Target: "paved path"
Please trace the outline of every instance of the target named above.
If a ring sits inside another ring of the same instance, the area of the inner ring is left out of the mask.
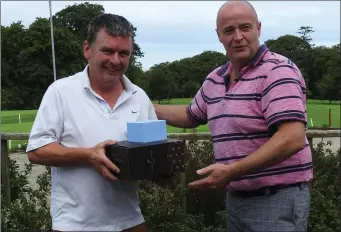
[[[29,177],[29,181],[31,185],[36,186],[36,180],[37,176],[41,174],[46,170],[44,166],[38,165],[34,165],[30,176]],[[10,154],[10,156],[11,158],[16,160],[21,170],[22,168],[22,171],[25,167],[25,165],[24,164],[29,162],[26,154],[22,152],[20,153],[14,153]],[[333,151],[335,152],[336,151],[340,148],[340,137],[334,137],[332,138],[324,138],[323,141],[325,141],[325,142],[329,140],[332,141],[332,145],[327,147],[329,148]],[[313,141],[315,147],[321,140],[322,139],[315,139]]]

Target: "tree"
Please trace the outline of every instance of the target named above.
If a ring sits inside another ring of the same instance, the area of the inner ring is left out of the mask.
[[[167,100],[171,98],[171,84],[162,70],[162,69],[157,67],[154,70],[146,72],[146,77],[148,78],[149,88],[149,93],[148,91],[149,96],[152,100],[156,100],[160,102],[163,100]]]
[[[2,109],[33,109],[38,107],[43,95],[47,88],[53,81],[53,71],[50,26],[49,19],[45,18],[37,18],[27,29],[19,22],[13,23],[8,27],[1,26],[1,48],[2,58],[1,62],[2,70]],[[83,56],[82,46],[84,39],[86,39],[88,25],[92,18],[104,12],[103,6],[96,4],[83,3],[77,5],[69,6],[54,15],[54,34],[56,66],[57,79],[62,78],[83,70],[86,62]],[[127,72],[128,77],[135,81],[142,80],[143,71],[140,63],[136,60],[143,55],[138,45],[134,41],[134,49],[130,66]],[[134,28],[134,36],[136,33],[136,28]]]
[[[311,44],[312,40],[313,40],[311,36],[311,32],[312,33],[314,32],[312,27],[310,26],[301,26],[298,31],[297,33],[301,35],[301,38],[305,41],[311,45],[309,46],[313,46],[313,44]]]
[[[93,18],[99,15],[104,13],[105,11],[103,6],[98,4],[91,4],[85,1],[85,3],[70,5],[58,12],[52,17],[56,27],[65,28],[77,37],[80,43],[78,44],[82,45],[84,40],[86,40],[87,36],[88,25]]]
[[[1,97],[2,109],[14,109],[23,104],[24,100],[21,96],[21,90],[19,86],[23,78],[25,78],[25,74],[23,70],[24,64],[20,63],[18,55],[27,45],[28,41],[26,37],[26,30],[20,20],[19,22],[13,23],[7,27],[1,26],[1,59],[1,73],[2,81],[1,86],[2,90],[1,93]]]
[[[341,70],[340,63],[341,59],[340,52],[340,44],[336,45],[331,48],[324,48],[327,50],[328,58],[325,65],[326,67],[326,71],[323,76],[317,83],[317,88],[319,95],[320,99],[332,101],[333,100],[337,100],[341,99],[341,86],[340,82],[341,76]]]
[[[25,102],[24,108],[29,108],[38,107],[43,95],[47,88],[53,81],[53,70],[50,34],[49,20],[45,18],[38,18],[29,26],[26,37],[29,42],[26,48],[19,53],[19,62],[26,65],[22,69],[26,77],[21,81],[22,97],[27,100]],[[82,56],[82,52],[79,48],[76,37],[66,29],[56,27],[54,31],[55,43],[56,65],[56,69],[57,79],[65,77],[81,70],[84,68],[84,60]]]
[[[168,62],[159,64],[154,66],[148,70],[148,73],[159,72],[159,70],[162,70],[162,74],[168,82],[169,87],[167,87],[171,97],[172,98],[178,97],[179,98],[193,97],[196,93],[204,81],[207,75],[211,72],[216,68],[226,63],[227,59],[225,55],[221,53],[217,52],[210,51],[206,51],[198,55],[188,58],[186,58],[172,62]],[[150,88],[153,86],[149,86]]]

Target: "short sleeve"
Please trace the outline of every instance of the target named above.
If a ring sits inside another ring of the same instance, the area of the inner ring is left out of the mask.
[[[198,91],[187,108],[187,113],[193,121],[194,121],[200,125],[208,124],[207,123],[207,115],[206,104],[203,98],[203,94],[204,84]]]
[[[44,95],[39,108],[31,130],[27,147],[27,152],[31,151],[44,146],[50,143],[59,142],[63,129],[63,124],[62,101],[60,95],[54,82],[47,90]]]
[[[299,70],[290,60],[287,65],[282,63],[276,66],[268,73],[262,93],[261,104],[262,111],[267,123],[269,129],[271,130],[275,129],[278,124],[284,121],[300,121],[306,125],[306,89],[304,80]]]

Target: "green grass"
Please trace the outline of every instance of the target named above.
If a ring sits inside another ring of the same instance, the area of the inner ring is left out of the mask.
[[[320,127],[324,125],[328,125],[329,123],[329,108],[331,111],[331,123],[332,127],[340,128],[340,101],[332,102],[330,105],[329,101],[312,100],[308,100],[307,105],[307,107],[308,127],[312,127],[311,123],[311,119],[312,119],[314,127]]]
[[[333,101],[330,104],[329,101],[315,100],[309,99],[307,102],[307,110],[308,126],[309,128],[313,126],[315,127],[321,127],[329,124],[329,109],[331,109],[331,113],[332,117],[331,127],[336,128],[340,128],[340,101]],[[168,103],[165,101],[160,104],[189,104],[192,100],[188,98],[180,99],[175,98]],[[181,129],[169,127],[170,132],[181,132]],[[203,130],[208,131],[207,125],[204,127],[198,128],[198,131]],[[313,125],[311,123],[311,117],[313,122]]]
[[[308,100],[307,104],[308,124],[308,128],[312,127],[311,122],[311,117],[313,122],[314,127],[321,127],[324,125],[328,125],[328,119],[329,109],[331,109],[332,121],[332,127],[336,128],[340,128],[340,101],[333,101],[330,105],[329,101],[313,100]],[[24,132],[29,133],[31,129],[37,110],[16,110],[14,111],[1,111],[1,123],[0,132]],[[163,102],[160,104],[186,105],[191,102],[191,98],[175,98],[169,102]],[[170,127],[172,126],[167,126],[167,132],[172,133],[191,132],[191,129],[184,130],[180,128]],[[207,124],[196,128],[196,132],[207,132],[208,130]],[[12,148],[16,146],[19,143],[23,143],[26,141],[12,141]],[[21,116],[21,123],[19,123],[19,119],[18,114],[22,115]]]

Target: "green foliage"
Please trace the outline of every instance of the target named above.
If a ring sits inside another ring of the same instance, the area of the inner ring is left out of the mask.
[[[24,170],[20,171],[16,161],[10,159],[9,166],[10,172],[11,194],[11,207],[2,206],[1,211],[1,231],[11,232],[34,231],[50,231],[51,225],[51,220],[49,212],[49,206],[48,199],[50,188],[50,171],[48,168],[46,172],[38,176],[37,183],[39,187],[35,189],[30,186],[26,177],[32,172],[32,165],[26,165]],[[4,197],[1,193],[1,201]]]
[[[26,29],[20,21],[12,24],[8,27],[1,26],[1,52],[2,82],[1,101],[3,110],[24,109],[38,108],[42,98],[47,88],[54,80],[52,50],[50,30],[50,23],[48,18],[38,18]],[[88,24],[92,18],[100,14],[104,13],[104,7],[98,4],[82,3],[69,6],[58,12],[53,16],[54,24],[54,42],[56,65],[56,71],[57,79],[66,77],[83,70],[86,64],[83,54],[82,46],[87,34],[87,30]],[[138,44],[134,43],[134,48],[127,74],[133,81],[141,79],[143,72],[141,65],[137,62],[137,58],[144,56]],[[134,34],[136,34],[136,28],[134,28]]]
[[[145,77],[149,83],[147,92],[152,100],[162,101],[174,98],[192,98],[197,92],[208,74],[212,72],[216,68],[228,62],[224,54],[217,52],[207,51],[198,55],[172,62],[166,62],[155,65],[145,72]]]
[[[322,141],[314,150],[314,158],[313,162],[314,170],[314,179],[311,194],[311,207],[308,231],[315,232],[328,232],[337,231],[337,228],[341,228],[341,185],[340,187],[341,179],[340,173],[341,167],[341,150],[335,153],[334,153],[329,149],[324,149],[325,145],[330,145],[331,141],[325,142]]]
[[[318,94],[324,99],[328,100],[331,102],[333,100],[337,100],[341,99],[341,85],[340,81],[341,77],[341,69],[340,65],[341,59],[340,48],[340,44],[336,45],[331,48],[324,48],[328,54],[328,58],[326,59],[325,60],[326,64],[325,62],[324,66],[326,70],[322,77],[318,82],[316,86]]]
[[[85,3],[70,5],[58,12],[52,17],[57,27],[64,28],[68,30],[73,34],[77,36],[78,41],[79,45],[82,45],[83,41],[87,39],[87,33],[88,25],[93,18],[99,15],[104,13],[105,11],[103,6],[99,4],[91,4],[85,1]]]
[[[198,232],[221,232],[226,231],[225,206],[225,190],[208,191],[196,190],[190,190],[185,186],[180,185],[180,176],[176,175],[170,187],[161,187],[149,181],[140,181],[140,188],[141,209],[151,232]],[[32,166],[28,165],[25,170],[20,171],[16,162],[12,160],[10,164],[10,175],[12,186],[12,208],[2,207],[1,211],[2,225],[2,231],[14,232],[25,231],[48,231],[51,227],[48,199],[50,188],[50,170],[39,176],[37,182],[40,188],[34,189],[29,186],[26,177],[30,174]],[[341,226],[341,196],[340,175],[341,151],[334,153],[324,147],[327,143],[321,142],[314,150],[313,162],[314,168],[314,181],[311,193],[311,204],[308,231],[313,232],[337,231]],[[195,180],[199,177],[195,174],[195,170],[213,163],[212,143],[208,141],[204,142],[192,141],[187,143],[186,150],[186,166],[187,182]],[[181,208],[183,196],[187,196],[187,213]]]
[[[224,202],[225,192],[214,191],[190,190],[185,186],[180,186],[180,175],[176,175],[173,182],[173,185],[168,188],[161,187],[149,181],[142,181],[140,185],[141,189],[140,195],[141,199],[141,208],[148,225],[152,232],[171,232],[175,231],[184,232],[195,232],[199,231],[212,232],[221,232],[226,231],[226,226]],[[208,142],[188,141],[185,152],[186,162],[186,168],[187,182],[195,180],[199,178],[195,173],[197,169],[208,165],[213,162],[212,149],[212,143]],[[186,196],[187,202],[187,213],[181,208],[183,196]]]

